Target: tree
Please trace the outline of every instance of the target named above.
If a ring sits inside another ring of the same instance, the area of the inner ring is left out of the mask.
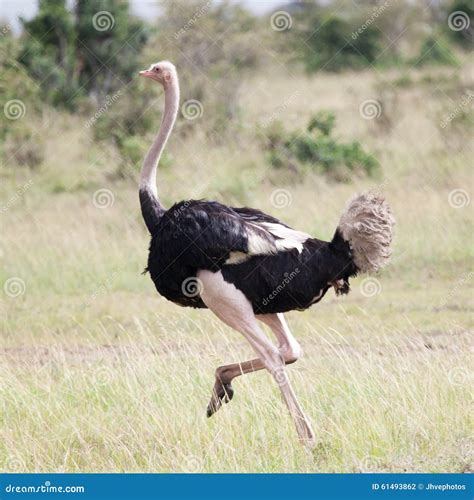
[[[139,58],[137,57],[147,40],[147,32],[143,23],[129,14],[128,0],[77,0],[75,12],[77,17],[77,38],[76,45],[80,68],[79,75],[79,83],[100,103],[104,102],[106,96],[128,83],[139,68]]]
[[[75,54],[74,49],[75,30],[73,17],[66,7],[65,0],[40,0],[38,15],[30,21],[21,19],[24,29],[23,49],[20,53],[18,60],[26,67],[31,77],[41,86],[44,95],[50,99],[54,104],[61,104],[70,108],[72,98],[77,95],[80,91],[74,71]]]
[[[381,32],[372,25],[367,26],[360,34],[355,32],[357,24],[349,22],[339,17],[331,17],[327,19],[313,18],[308,24],[304,34],[306,42],[300,45],[303,51],[303,58],[308,71],[312,72],[321,69],[329,71],[337,71],[342,69],[362,67],[374,61],[380,50],[380,44]]]
[[[40,84],[44,96],[55,105],[73,108],[79,97],[86,95],[94,98],[99,105],[104,102],[108,94],[115,91],[129,82],[138,65],[138,54],[146,41],[147,35],[143,23],[129,14],[127,0],[77,0],[73,11],[68,10],[65,0],[40,0],[38,14],[30,21],[22,20],[24,29],[23,48],[18,59],[27,69],[29,74]]]
[[[33,115],[41,111],[41,100],[39,95],[38,86],[33,79],[29,77],[25,68],[16,61],[19,49],[19,41],[11,35],[10,26],[0,26],[0,87],[0,106],[3,111],[0,116],[0,157],[2,166],[12,163],[19,165],[27,165],[33,168],[42,162],[44,146],[41,138],[37,135],[34,122],[24,119],[25,115]]]

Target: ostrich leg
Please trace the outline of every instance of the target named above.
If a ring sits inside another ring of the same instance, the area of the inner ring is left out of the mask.
[[[281,393],[295,424],[299,439],[309,445],[314,445],[314,434],[309,421],[303,412],[290,383],[289,379],[284,367],[285,363],[279,351],[268,339],[258,324],[250,303],[242,292],[233,285],[224,281],[221,272],[214,273],[205,270],[198,272],[198,278],[203,282],[203,289],[201,293],[201,298],[210,310],[226,324],[243,334],[255,350],[260,360],[268,371],[272,374],[280,389]]]
[[[219,366],[216,370],[215,376],[216,378],[212,396],[207,408],[207,416],[210,417],[222,406],[223,402],[228,403],[233,397],[233,389],[231,383],[233,379],[239,376],[261,370],[265,368],[265,364],[258,358],[247,361]],[[291,332],[282,313],[274,314],[257,315],[256,318],[269,326],[275,335],[279,343],[278,349],[286,365],[293,363],[301,356],[301,348]]]

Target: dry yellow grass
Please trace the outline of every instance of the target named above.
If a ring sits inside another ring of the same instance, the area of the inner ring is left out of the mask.
[[[290,325],[306,351],[303,359],[288,369],[298,395],[314,423],[319,445],[311,451],[301,448],[276,387],[265,372],[238,379],[235,399],[209,421],[204,415],[217,365],[247,358],[253,354],[242,338],[216,321],[209,312],[180,309],[157,296],[149,278],[139,275],[146,262],[147,238],[139,212],[135,185],[108,180],[115,164],[104,146],[94,146],[81,120],[55,113],[46,116],[40,125],[47,140],[47,161],[37,172],[2,167],[1,197],[7,203],[24,184],[33,182],[1,215],[0,282],[4,288],[0,304],[0,469],[10,471],[204,471],[208,472],[423,471],[449,472],[472,470],[472,362],[472,205],[467,204],[473,189],[469,158],[469,129],[458,148],[449,147],[437,123],[459,103],[445,95],[467,81],[468,65],[459,74],[432,74],[447,87],[439,91],[427,79],[429,71],[413,72],[409,87],[395,87],[397,102],[394,127],[383,134],[359,115],[359,104],[366,99],[379,98],[377,80],[396,81],[397,73],[324,75],[309,79],[297,73],[285,78],[276,70],[246,83],[241,100],[245,127],[240,135],[220,146],[206,144],[200,132],[182,142],[175,137],[169,145],[175,164],[159,173],[158,188],[167,204],[190,196],[216,198],[226,203],[256,206],[298,228],[323,238],[331,237],[346,199],[357,189],[382,188],[396,214],[398,224],[393,263],[377,277],[381,289],[371,297],[363,277],[353,280],[353,292],[342,300],[331,295],[308,312],[288,314]],[[280,117],[289,129],[304,125],[314,110],[334,109],[340,136],[360,140],[380,158],[383,171],[378,179],[359,179],[350,184],[334,184],[308,173],[302,182],[268,168],[253,126],[273,115],[294,92],[298,93]],[[101,187],[112,191],[114,203],[105,209],[94,206],[93,195]],[[281,210],[272,205],[272,193],[281,187],[291,193],[292,203]],[[462,207],[453,206],[453,191],[459,190]],[[10,278],[19,278],[14,289]]]

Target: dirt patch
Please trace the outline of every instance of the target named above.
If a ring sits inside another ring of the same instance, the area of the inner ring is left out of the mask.
[[[94,363],[103,361],[112,362],[122,362],[131,359],[141,363],[148,359],[180,357],[189,359],[195,357],[201,359],[218,354],[225,358],[236,357],[243,360],[247,355],[241,349],[247,345],[243,342],[230,345],[223,338],[221,342],[202,343],[190,342],[189,344],[171,339],[165,341],[161,339],[155,343],[111,344],[84,345],[80,344],[57,344],[26,346],[14,346],[0,348],[0,364],[38,364],[42,365],[52,362],[60,364],[73,364]],[[439,329],[415,332],[411,335],[388,338],[383,336],[377,339],[368,339],[368,343],[357,337],[348,342],[322,342],[316,337],[312,339],[306,338],[300,339],[308,356],[337,356],[341,353],[352,356],[367,356],[375,353],[381,356],[430,350],[456,353],[467,350],[472,346],[473,336],[470,330],[460,328],[451,330],[443,330]]]
[[[77,345],[69,346],[59,345],[37,346],[22,346],[16,347],[0,348],[0,363],[19,364],[38,364],[43,365],[53,361],[57,363],[73,364],[92,363],[107,360],[108,362],[116,360],[118,362],[131,359],[139,359],[141,360],[158,356],[168,355],[172,352],[179,354],[179,350],[173,351],[167,346],[162,346],[158,349],[150,346],[142,345],[114,345],[104,344],[95,346]]]

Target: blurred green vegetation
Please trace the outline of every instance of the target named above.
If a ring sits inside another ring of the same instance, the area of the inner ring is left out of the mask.
[[[307,130],[287,133],[280,122],[276,122],[264,136],[270,164],[276,168],[282,168],[289,164],[299,171],[304,167],[314,170],[320,173],[329,175],[333,179],[339,181],[349,181],[352,175],[374,175],[379,165],[378,160],[372,155],[366,152],[360,143],[356,141],[349,143],[342,142],[333,136],[333,131],[335,123],[335,115],[327,111],[322,111],[310,118]]]
[[[451,38],[456,44],[466,49],[472,49],[472,45],[474,40],[474,3],[470,0],[455,0],[450,4],[448,20],[450,18],[450,23],[444,27],[447,36]],[[455,29],[451,29],[453,25]]]
[[[76,0],[73,11],[68,9],[65,0],[40,0],[38,14],[30,21],[22,20],[24,31],[18,60],[40,86],[42,96],[54,105],[74,109],[82,97],[87,96],[98,104],[102,104],[107,96],[121,88],[130,81],[139,64],[136,57],[147,40],[146,29],[144,23],[130,15],[127,0]]]
[[[473,8],[469,0],[455,0],[424,6],[411,2],[360,1],[357,6],[338,0],[322,3],[296,2],[286,7],[287,25],[276,25],[268,16],[257,16],[235,3],[191,0],[187,2],[162,2],[159,18],[152,22],[141,20],[131,14],[127,0],[75,0],[72,4],[63,0],[39,0],[37,14],[30,20],[22,20],[23,31],[19,37],[13,36],[11,29],[3,29],[0,38],[0,89],[2,106],[20,96],[30,118],[40,119],[46,111],[57,110],[82,117],[94,140],[112,151],[117,164],[117,179],[136,175],[152,132],[158,127],[160,114],[151,110],[160,97],[160,89],[136,78],[137,71],[160,59],[169,59],[178,66],[183,100],[199,100],[206,116],[198,128],[191,120],[178,120],[175,134],[185,140],[191,135],[200,134],[208,144],[222,145],[232,141],[238,142],[248,131],[239,108],[239,97],[244,80],[279,64],[283,72],[304,69],[311,75],[319,71],[338,72],[377,68],[457,65],[471,45]],[[345,144],[333,139],[330,113],[325,123],[318,120],[301,135],[290,133],[269,149],[270,163],[282,169],[310,163],[322,174],[341,180],[345,175],[334,175],[337,170],[372,175],[378,162],[359,143]],[[43,138],[34,132],[35,120],[15,120],[2,116],[0,154],[4,162],[36,167],[44,161]],[[378,124],[381,132],[392,125],[391,111],[397,107],[393,96],[384,91],[379,95],[384,113]],[[408,76],[398,82],[399,86],[410,85]],[[172,156],[163,160],[172,164]]]
[[[439,65],[452,65],[454,66],[459,64],[459,62],[451,48],[449,41],[443,36],[437,36],[431,35],[424,40],[420,50],[420,53],[414,62],[415,66],[422,66],[438,64]]]
[[[302,58],[309,73],[322,69],[329,71],[338,71],[352,68],[356,69],[364,67],[375,62],[378,54],[381,53],[383,33],[371,24],[359,34],[357,30],[357,21],[350,22],[338,17],[331,17],[327,19],[322,19],[317,15],[307,21],[303,35],[306,39],[306,43],[302,45]]]

